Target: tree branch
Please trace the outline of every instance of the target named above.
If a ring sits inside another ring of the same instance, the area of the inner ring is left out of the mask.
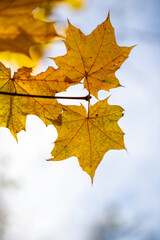
[[[26,97],[39,98],[54,99],[65,99],[80,100],[84,100],[89,101],[91,98],[91,96],[89,95],[82,97],[75,97],[59,96],[53,96],[37,95],[33,95],[29,94],[31,95],[26,94],[14,93],[4,92],[0,91],[0,94],[4,95],[13,96]]]

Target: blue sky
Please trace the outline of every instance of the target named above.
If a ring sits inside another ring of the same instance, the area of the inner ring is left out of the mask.
[[[113,0],[90,0],[87,7],[83,10],[77,12],[67,7],[60,6],[53,16],[65,23],[68,18],[72,24],[81,29],[85,34],[89,34],[96,26],[104,21],[110,11],[112,25],[115,29],[117,43],[121,46],[137,45],[132,51],[129,58],[115,74],[124,88],[114,89],[109,93],[101,91],[98,98],[102,99],[111,94],[109,103],[122,106],[125,110],[125,115],[118,123],[126,134],[124,139],[128,151],[109,151],[104,157],[96,172],[93,187],[90,182],[90,178],[81,169],[76,158],[72,158],[61,162],[47,162],[43,159],[49,158],[52,147],[51,143],[56,139],[57,134],[53,126],[46,127],[37,117],[28,116],[26,126],[26,131],[18,134],[18,145],[7,129],[0,128],[1,171],[5,179],[10,179],[15,182],[15,186],[2,191],[2,198],[8,217],[4,240],[62,240],[88,240],[99,226],[106,226],[106,218],[113,209],[122,221],[122,226],[129,224],[134,227],[136,236],[127,235],[120,238],[114,238],[110,240],[129,240],[133,239],[140,240],[160,240],[160,234],[159,226],[160,218],[160,179],[159,175],[160,163],[159,145],[160,131],[160,88],[159,53],[160,47],[159,43],[160,37],[159,26],[160,18],[159,14],[160,4],[158,0],[123,0],[119,1]],[[46,53],[46,57],[50,57],[65,53],[65,47],[60,43],[57,51],[55,46],[51,46]],[[45,58],[40,65],[45,69],[49,65],[53,65],[52,60]],[[67,94],[77,94],[80,88],[74,87],[68,89]],[[136,231],[137,221],[140,227]]]

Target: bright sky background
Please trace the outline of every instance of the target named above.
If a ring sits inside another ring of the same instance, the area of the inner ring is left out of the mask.
[[[18,135],[18,145],[7,129],[0,128],[0,160],[1,168],[0,172],[3,177],[4,183],[9,180],[13,186],[9,186],[0,192],[4,211],[7,215],[4,240],[91,240],[107,240],[107,238],[93,237],[99,227],[106,227],[109,215],[113,213],[119,218],[123,228],[129,231],[126,236],[110,237],[110,240],[160,240],[160,177],[159,173],[160,169],[159,141],[160,137],[160,76],[159,58],[160,48],[160,34],[159,30],[160,18],[160,0],[90,0],[87,7],[79,12],[67,7],[59,7],[53,16],[66,23],[67,17],[73,25],[79,28],[87,35],[96,28],[96,26],[104,21],[110,10],[111,21],[115,31],[117,42],[120,46],[128,46],[138,44],[132,51],[129,58],[116,73],[121,85],[126,87],[112,90],[109,103],[122,106],[125,110],[125,116],[118,122],[125,134],[125,142],[127,151],[109,151],[100,164],[95,174],[93,187],[91,184],[89,176],[79,167],[78,160],[74,158],[59,162],[46,162],[45,159],[49,158],[57,134],[53,126],[46,127],[41,120],[34,116],[27,117],[26,132],[22,131]],[[58,49],[54,46],[46,52],[46,57],[50,57],[65,53],[65,47],[60,43]],[[71,95],[80,95],[77,87],[71,87],[67,92]],[[45,59],[42,63],[44,68],[54,63],[49,59]],[[100,92],[99,97],[101,99],[109,95],[109,93]],[[130,227],[135,230],[130,232]],[[86,91],[80,94],[85,95]]]

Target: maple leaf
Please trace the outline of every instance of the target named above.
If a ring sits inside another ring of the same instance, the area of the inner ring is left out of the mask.
[[[1,34],[0,43],[0,50],[1,52],[10,51],[17,53],[21,53],[24,54],[29,57],[29,49],[34,45],[47,42],[47,38],[46,38],[45,34],[47,34],[46,30],[43,32],[44,27],[42,30],[41,34],[39,34],[39,38],[37,42],[37,40],[35,40],[35,36],[32,36],[32,32],[28,33],[24,30],[23,29],[19,29],[18,32],[10,33],[4,33],[2,36]],[[51,32],[47,36],[51,35],[50,36],[48,39],[48,40],[54,38],[52,37],[57,35],[54,30],[54,33],[53,31],[53,22],[51,25],[51,22],[48,26],[48,32]],[[41,28],[42,26],[42,24],[46,28],[46,24],[44,24],[43,23],[38,25],[40,25]],[[12,38],[7,37],[11,34],[12,34]],[[43,38],[42,42],[41,40],[40,36],[44,37]],[[15,39],[14,37],[15,35]],[[32,30],[33,32],[33,29]]]
[[[55,143],[55,146],[52,152],[53,158],[49,159],[54,161],[63,160],[70,157],[74,156],[78,158],[79,163],[83,170],[87,172],[91,177],[92,181],[97,167],[101,161],[103,157],[106,152],[112,149],[125,149],[124,142],[123,138],[124,134],[117,123],[118,120],[122,117],[123,113],[123,109],[119,106],[113,105],[109,105],[105,99],[96,103],[94,106],[90,106],[88,118],[86,110],[83,106],[63,106],[62,120],[62,124],[60,126],[56,126],[58,133],[58,138]]]
[[[90,93],[96,97],[99,90],[108,90],[120,86],[119,82],[115,75],[115,71],[119,69],[123,62],[127,59],[129,54],[131,50],[134,46],[130,47],[119,47],[116,42],[115,38],[114,29],[111,24],[109,14],[108,15],[107,19],[94,30],[90,35],[86,36],[78,29],[70,24],[67,30],[65,43],[67,51],[66,55],[59,57],[53,59],[58,67],[71,79],[76,82],[80,82],[84,77],[84,85]]]
[[[31,94],[36,95],[40,95],[45,97],[48,96],[55,96],[56,93],[66,91],[67,88],[75,83],[70,79],[64,75],[63,74],[59,69],[55,69],[52,67],[48,67],[48,68],[45,72],[41,72],[41,73],[35,76],[31,76],[32,68],[23,67],[19,69],[18,70],[18,71],[14,73],[14,77],[13,78],[16,83],[20,88],[20,90],[21,94],[23,90],[28,92]]]
[[[2,14],[0,17],[0,51],[11,51],[19,53],[22,53],[28,56],[29,56],[29,51],[30,47],[34,45],[47,43],[53,39],[57,34],[54,27],[54,23],[52,22],[44,22],[37,19],[34,19],[33,16],[19,15],[12,15],[9,17],[5,13],[4,15],[2,10]],[[30,26],[27,29],[26,26]],[[9,10],[12,11],[12,9]],[[1,12],[1,7],[0,10]]]
[[[52,123],[54,124],[61,124],[61,118],[59,117],[62,111],[62,108],[60,104],[58,104],[57,100],[52,98],[57,91],[56,89],[64,91],[68,86],[67,80],[62,82],[61,78],[63,77],[58,74],[59,71],[56,71],[54,68],[50,67],[43,73],[33,76],[30,75],[31,71],[31,68],[23,68],[19,69],[17,73],[14,74],[13,78],[11,78],[11,73],[10,69],[5,67],[1,62],[0,65],[0,126],[9,128],[14,137],[17,139],[17,133],[25,128],[26,115],[33,114],[39,116],[43,122],[47,125]],[[42,95],[38,98],[39,93]]]
[[[68,2],[68,0],[10,0],[0,0],[0,13],[1,11],[0,18],[0,51],[12,51],[18,53],[22,53],[29,56],[29,51],[30,47],[34,45],[47,43],[51,41],[57,34],[53,22],[47,22],[41,21],[41,17],[37,11],[36,16],[37,19],[34,18],[33,12],[34,9],[39,8],[46,7],[47,5],[52,3],[50,10],[59,2]],[[70,3],[72,6],[78,0],[72,0]]]

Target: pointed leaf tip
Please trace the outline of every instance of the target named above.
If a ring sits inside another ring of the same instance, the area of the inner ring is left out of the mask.
[[[107,19],[106,20],[110,19],[110,9],[108,12]]]

